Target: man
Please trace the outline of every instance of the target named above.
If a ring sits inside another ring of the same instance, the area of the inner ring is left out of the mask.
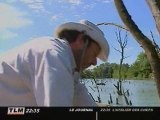
[[[88,94],[87,90],[84,85],[79,82],[79,73],[83,70],[91,65],[96,65],[97,62],[96,57],[97,57],[104,61],[108,59],[107,58],[109,53],[109,47],[107,42],[102,31],[95,25],[87,20],[84,20],[79,23],[70,22],[62,24],[56,29],[55,34],[56,38],[50,37],[43,37],[35,39],[7,53],[0,58],[0,106],[96,106],[96,105],[92,98]]]

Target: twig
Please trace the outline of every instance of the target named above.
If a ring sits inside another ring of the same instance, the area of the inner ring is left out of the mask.
[[[118,27],[127,31],[129,31],[129,29],[127,29],[127,28],[122,26],[115,23],[104,23],[106,22],[97,24],[97,26],[104,25],[112,25]]]
[[[93,78],[94,82],[95,82],[98,93],[98,102],[101,103],[101,99],[99,89],[97,85],[97,83],[94,77]]]

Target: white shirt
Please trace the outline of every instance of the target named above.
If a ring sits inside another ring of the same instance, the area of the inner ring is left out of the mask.
[[[0,106],[96,106],[96,104],[88,93],[87,89],[79,81],[79,74],[74,72],[75,66],[76,68],[74,57],[68,42],[60,39],[56,39],[51,37],[42,37],[33,40],[13,50],[8,52],[2,56],[0,56]]]

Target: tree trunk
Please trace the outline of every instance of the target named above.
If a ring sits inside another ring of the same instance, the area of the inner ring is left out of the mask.
[[[160,0],[146,0],[151,11],[153,16],[156,23],[157,28],[160,35]]]
[[[149,38],[146,37],[141,31],[132,19],[127,10],[122,0],[114,0],[115,4],[116,7],[121,18],[123,22],[127,27],[132,34],[135,38],[136,41],[142,46],[144,50],[146,55],[147,55],[147,59],[148,59],[151,66],[154,78],[156,80],[157,88],[159,96],[160,98],[160,60],[154,46]]]

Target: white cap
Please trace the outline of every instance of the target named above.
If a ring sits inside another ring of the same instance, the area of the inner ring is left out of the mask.
[[[90,37],[95,41],[98,43],[101,48],[101,50],[97,57],[103,61],[106,61],[108,59],[109,53],[109,46],[107,41],[104,36],[104,33],[94,24],[87,20],[82,20],[78,23],[72,22],[68,22],[60,25],[55,31],[55,36],[58,37],[59,37],[59,34],[64,30],[76,30],[82,32],[83,32]]]

